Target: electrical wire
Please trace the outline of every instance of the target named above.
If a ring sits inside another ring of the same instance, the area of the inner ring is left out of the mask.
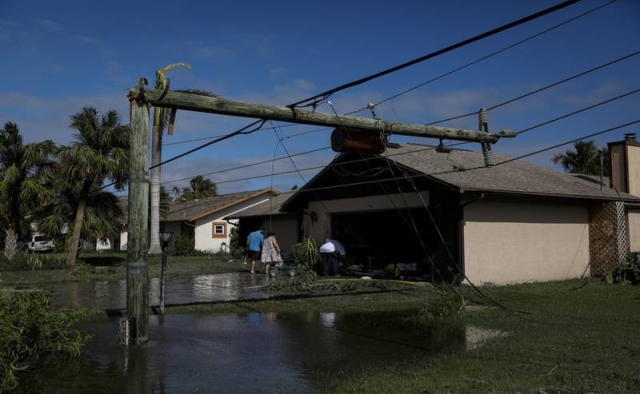
[[[570,6],[579,2],[581,0],[568,0],[556,5],[498,27],[439,50],[382,71],[336,87],[306,99],[293,103],[287,107],[299,107],[303,104],[313,100],[312,103],[303,106],[315,106],[318,102],[326,99],[335,93],[364,83],[403,69],[462,47],[489,37],[528,22]]]
[[[488,111],[495,109],[530,96],[548,89],[562,84],[575,79],[609,66],[625,60],[637,55],[640,54],[640,50],[595,67],[580,73],[576,74],[540,88],[491,106],[485,109]],[[473,115],[477,115],[477,112],[470,112],[465,114],[452,117],[428,123],[425,125],[431,125],[459,119]]]
[[[585,12],[553,26],[533,35],[527,37],[512,44],[479,58],[464,65],[419,84],[395,94],[372,105],[374,107],[387,102],[410,92],[446,77],[464,69],[488,59],[515,47],[570,23],[601,9],[617,1],[618,0],[611,0],[611,1],[591,9]],[[348,115],[360,112],[365,110],[371,106],[371,104],[366,107],[346,113],[345,115]]]

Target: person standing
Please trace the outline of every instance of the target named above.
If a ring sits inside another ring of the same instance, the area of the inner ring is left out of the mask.
[[[251,261],[251,274],[255,273],[255,265],[257,260],[261,258],[261,249],[264,238],[264,230],[261,226],[259,229],[249,234],[247,238],[247,244],[248,254]]]
[[[276,263],[280,261],[280,249],[274,232],[268,232],[266,237],[263,242],[262,252],[261,256],[261,260],[265,267],[265,272],[269,275],[269,267],[271,263]]]

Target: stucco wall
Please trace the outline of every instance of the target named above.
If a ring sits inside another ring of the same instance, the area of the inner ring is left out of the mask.
[[[269,199],[264,196],[258,197],[244,201],[226,209],[215,212],[215,213],[196,220],[195,237],[195,250],[218,252],[223,248],[223,243],[228,250],[230,242],[231,231],[232,225],[227,223],[223,218],[241,211],[258,204],[263,203]],[[226,237],[213,237],[213,223],[226,224]],[[234,219],[229,221],[236,224],[238,221]]]
[[[503,284],[537,281],[560,280],[579,277],[584,273],[588,274],[589,251],[588,210],[586,205],[572,205],[560,203],[504,200],[499,201],[486,199],[466,206],[464,210],[464,244],[465,272],[470,281],[477,285],[488,283]]]
[[[640,209],[629,209],[628,212],[629,238],[629,246],[631,252],[640,252]]]
[[[278,243],[283,253],[283,258],[285,258],[291,253],[293,245],[300,241],[298,238],[298,222],[296,216],[278,216],[280,215],[269,218],[265,218],[263,224],[265,232],[271,231],[275,232]]]
[[[611,182],[613,186],[619,190],[626,191],[627,186],[626,179],[627,176],[625,168],[625,157],[624,146],[620,144],[616,145],[611,145],[610,148],[611,170]]]
[[[629,182],[629,188],[628,193],[636,196],[640,196],[640,147],[633,145],[628,145],[627,148],[628,172]]]

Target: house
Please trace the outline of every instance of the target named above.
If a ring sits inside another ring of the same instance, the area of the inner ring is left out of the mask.
[[[435,147],[413,144],[390,144],[383,154],[361,154],[357,152],[343,152],[311,180],[281,205],[282,213],[302,213],[300,229],[319,242],[328,235],[340,239],[347,250],[347,264],[372,269],[391,266],[407,268],[432,281],[466,282],[478,285],[557,280],[604,274],[630,251],[640,251],[640,146],[633,135],[610,145],[612,160],[612,186],[601,184],[598,179],[565,174],[500,155],[493,155],[495,165],[487,167],[482,153],[459,149],[444,153]]]
[[[123,216],[119,220],[121,227],[119,236],[114,239],[109,238],[101,240],[96,240],[95,245],[96,251],[110,251],[114,250],[119,251],[123,251],[127,250],[128,238],[128,196],[119,196],[117,203],[123,212]]]
[[[280,194],[277,190],[268,188],[259,190],[238,192],[213,196],[182,203],[172,202],[167,216],[161,219],[160,224],[164,231],[168,231],[176,234],[187,234],[193,236],[196,250],[217,252],[229,250],[231,238],[231,227],[235,225],[238,220],[227,220],[226,217],[247,209],[264,202]]]

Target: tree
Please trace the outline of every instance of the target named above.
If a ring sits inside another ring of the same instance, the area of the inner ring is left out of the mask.
[[[75,264],[82,232],[83,220],[92,189],[96,186],[102,186],[107,179],[113,181],[115,190],[123,190],[126,185],[129,168],[129,127],[120,123],[120,118],[116,111],[110,111],[100,116],[95,108],[85,107],[78,113],[72,116],[70,126],[77,129],[80,133],[75,135],[76,141],[71,146],[62,148],[60,152],[62,177],[70,184],[79,184],[77,205],[74,219],[71,227],[72,233],[67,260],[67,264],[71,266]]]
[[[23,144],[23,139],[16,124],[11,122],[6,122],[0,133],[0,194],[5,202],[4,206],[7,210],[9,226],[15,233],[23,235],[23,214],[25,210],[36,207],[39,200],[44,200],[51,191],[43,185],[42,178],[47,176],[47,172],[53,165],[52,156],[56,150],[56,146],[53,141],[48,140],[38,143]]]
[[[162,138],[164,129],[169,117],[169,110],[164,108],[156,107],[154,109],[152,131],[152,165],[150,177],[150,244],[148,253],[151,255],[158,255],[162,253],[162,250],[159,238],[160,202],[161,197],[160,186],[162,154]],[[176,67],[183,67],[190,68],[190,65],[183,63],[174,63],[156,71],[156,79],[154,88],[164,90],[169,90],[169,79],[165,77],[165,73]],[[168,133],[172,134],[172,125],[170,124]]]
[[[574,143],[574,150],[566,150],[565,153],[555,155],[551,160],[556,164],[560,164],[566,172],[589,175],[600,175],[602,170],[603,175],[610,176],[608,154],[608,148],[598,149],[594,141],[578,141]]]
[[[181,203],[194,200],[196,199],[205,198],[217,195],[217,185],[212,181],[199,175],[190,180],[190,187],[183,189],[182,194],[175,200]]]

